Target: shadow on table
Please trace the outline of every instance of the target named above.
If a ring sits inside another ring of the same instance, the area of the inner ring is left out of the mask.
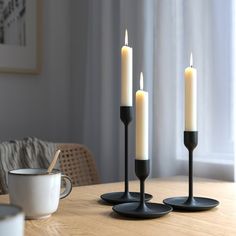
[[[102,205],[113,206],[113,204],[111,204],[102,200],[103,199],[98,199],[97,202],[98,203]]]
[[[137,221],[155,220],[155,219],[151,219],[145,218],[147,219],[135,218],[131,218],[122,216],[114,212],[112,212],[108,215],[114,219],[120,220]],[[169,217],[169,215],[165,215],[167,216],[161,217],[164,218]],[[155,218],[157,219],[159,218]]]

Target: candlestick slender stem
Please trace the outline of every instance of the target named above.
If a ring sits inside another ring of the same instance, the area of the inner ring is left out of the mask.
[[[138,209],[140,211],[144,211],[146,209],[145,196],[145,180],[140,180],[140,203]]]
[[[128,127],[130,123],[132,120],[132,107],[121,107],[120,110],[120,117],[124,125],[124,130],[125,134],[124,141],[125,148],[124,153],[125,157],[124,166],[125,174],[124,189],[125,187],[124,193],[122,197],[123,198],[127,199],[131,198],[129,191],[129,167],[128,150]]]
[[[140,211],[144,211],[147,207],[145,201],[145,181],[149,174],[150,170],[150,161],[148,160],[135,160],[135,172],[137,177],[139,178],[140,182],[140,203],[138,209]]]
[[[184,143],[187,149],[188,149],[189,155],[189,193],[188,197],[186,201],[186,204],[194,204],[193,189],[193,151],[196,147],[198,142],[198,133],[193,131],[192,132],[188,131],[185,131],[184,134]]]
[[[191,149],[189,152],[189,198],[193,198],[193,152]]]
[[[127,199],[132,199],[132,197],[129,191],[129,167],[128,148],[128,127],[130,123],[132,120],[132,107],[120,107],[120,117],[124,125],[124,130],[125,134],[124,141],[125,148],[124,153],[125,157],[124,166],[125,175],[124,186],[124,192],[121,198],[124,199],[129,200]]]
[[[189,193],[188,197],[186,201],[186,204],[194,204],[195,201],[193,195],[193,150],[191,149],[189,149]]]
[[[128,168],[129,170],[128,165],[128,126],[129,125],[125,124],[125,194],[127,195],[129,192],[128,174]]]
[[[141,180],[140,183],[140,190],[141,194],[140,199],[140,203],[143,204],[145,203],[144,197],[145,189],[144,180]]]

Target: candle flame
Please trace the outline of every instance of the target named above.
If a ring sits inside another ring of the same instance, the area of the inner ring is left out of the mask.
[[[190,58],[190,67],[193,67],[193,56],[191,51]]]
[[[143,73],[141,71],[140,76],[140,90],[143,90]]]
[[[126,28],[125,33],[125,45],[128,46],[128,32]]]

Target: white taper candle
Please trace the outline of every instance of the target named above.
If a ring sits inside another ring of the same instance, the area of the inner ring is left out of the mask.
[[[128,33],[126,29],[125,34],[125,46],[122,47],[121,52],[121,106],[132,106],[132,98],[133,94],[132,90],[133,84],[132,86],[133,74],[133,52],[132,48],[128,46]]]
[[[193,69],[193,59],[192,54],[191,52],[190,61],[190,67],[187,67],[185,70],[184,77],[185,75],[185,131],[197,131],[197,71],[194,67]]]
[[[146,160],[149,158],[148,155],[148,92],[144,91],[143,90],[143,75],[141,72],[140,77],[140,88],[141,89],[136,92],[136,159],[141,160]]]

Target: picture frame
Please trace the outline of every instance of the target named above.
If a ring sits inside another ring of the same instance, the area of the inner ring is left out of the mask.
[[[0,0],[0,73],[14,73],[35,74],[39,74],[41,70],[41,22],[42,0]]]

